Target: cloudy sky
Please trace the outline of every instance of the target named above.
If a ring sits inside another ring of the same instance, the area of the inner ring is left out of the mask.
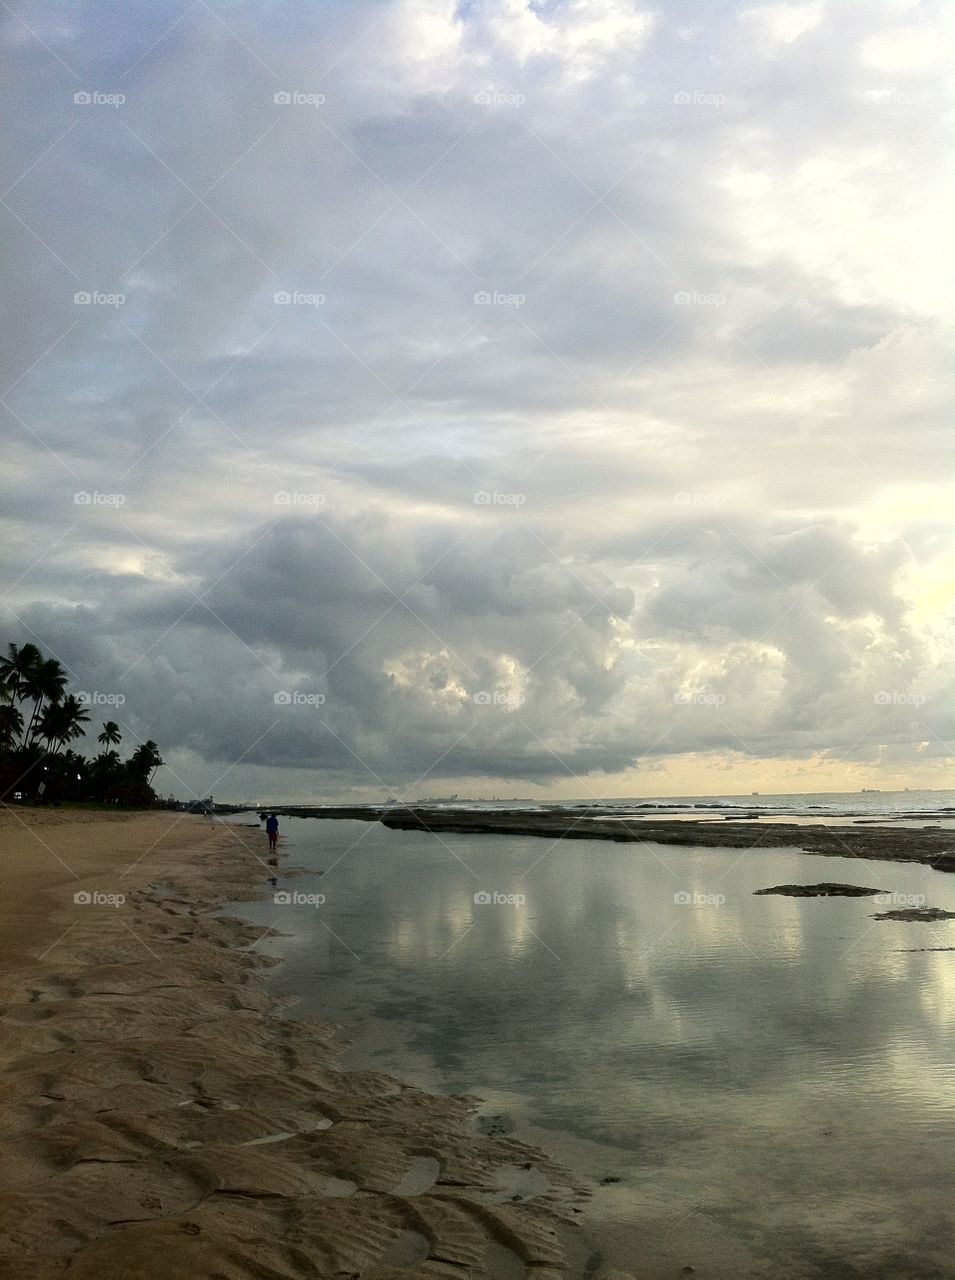
[[[3,640],[32,641],[64,662],[98,719],[119,719],[130,740],[155,737],[169,763],[156,780],[165,793],[277,798],[459,794],[578,797],[951,785],[945,673],[951,668],[950,376],[951,8],[912,0],[748,4],[675,0],[647,8],[620,0],[407,0],[309,5],[297,0],[224,0],[132,6],[119,0],[20,0],[1,11],[4,120],[19,122],[0,183],[3,244]]]

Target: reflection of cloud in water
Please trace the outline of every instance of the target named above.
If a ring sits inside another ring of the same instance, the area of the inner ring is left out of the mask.
[[[940,1028],[951,1029],[955,1023],[955,953],[923,953],[904,956],[913,969],[918,965],[923,965],[931,977],[919,987],[919,1002],[924,1013],[935,1020]],[[913,941],[910,945],[955,945],[955,938],[950,932],[943,942],[930,941],[920,942]]]
[[[862,1180],[880,1231],[908,1239],[955,1175],[952,1158],[936,1137],[952,1123],[948,1037],[955,1014],[955,956],[901,953],[899,946],[942,945],[949,927],[872,922],[869,900],[753,897],[753,890],[775,883],[844,879],[901,893],[926,891],[919,869],[823,859],[785,851],[659,850],[567,841],[544,853],[543,842],[455,836],[454,849],[478,874],[478,880],[428,836],[404,837],[400,845],[383,829],[371,833],[329,880],[329,923],[361,958],[360,965],[323,931],[318,911],[294,914],[300,938],[277,940],[274,950],[290,957],[273,979],[276,989],[303,995],[300,1013],[341,1019],[384,1068],[453,1092],[514,1095],[509,1109],[584,1159],[630,1172],[642,1189],[638,1205],[619,1192],[631,1222],[688,1208],[704,1177],[713,1213],[745,1236],[769,1196],[796,1238],[812,1226],[838,1257]],[[527,895],[526,906],[474,904],[473,894],[479,889]],[[931,879],[931,903],[955,907],[955,881]],[[726,895],[723,904],[691,906],[673,902],[677,891]],[[306,833],[328,861],[331,824],[314,824]],[[343,823],[334,839],[354,838]]]
[[[418,937],[418,929],[413,917],[409,915],[395,921],[389,933],[389,949],[395,960],[401,963],[408,963],[412,961],[417,951]]]

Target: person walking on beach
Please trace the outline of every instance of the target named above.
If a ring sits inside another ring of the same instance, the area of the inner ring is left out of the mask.
[[[266,820],[266,830],[268,837],[268,844],[270,853],[277,849],[278,828],[278,820],[276,815],[272,812]]]

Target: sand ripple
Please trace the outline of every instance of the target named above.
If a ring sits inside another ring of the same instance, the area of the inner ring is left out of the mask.
[[[209,914],[227,896],[250,896],[261,870],[238,834],[219,831],[171,877],[174,897],[131,891],[124,912],[81,913],[65,944],[0,986],[5,1084],[0,1121],[0,1273],[15,1280],[136,1278],[140,1280],[256,1280],[298,1277],[379,1280],[517,1276],[551,1280],[562,1274],[564,1219],[587,1192],[542,1154],[505,1138],[476,1134],[468,1101],[427,1095],[379,1073],[339,1071],[334,1028],[280,1018],[281,1003],[264,993],[257,977],[269,962],[248,949],[261,931]]]

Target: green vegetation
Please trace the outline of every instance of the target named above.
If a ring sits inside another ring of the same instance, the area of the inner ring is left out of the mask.
[[[104,750],[90,758],[77,754],[70,744],[85,736],[90,714],[78,696],[66,692],[67,676],[58,660],[45,657],[33,643],[20,646],[10,643],[6,657],[0,657],[0,799],[50,803],[89,803],[111,807],[119,805],[147,808],[157,802],[151,784],[157,768],[164,763],[156,743],[150,739],[138,746],[125,762],[116,749],[123,741],[118,723],[105,720],[96,740]]]

